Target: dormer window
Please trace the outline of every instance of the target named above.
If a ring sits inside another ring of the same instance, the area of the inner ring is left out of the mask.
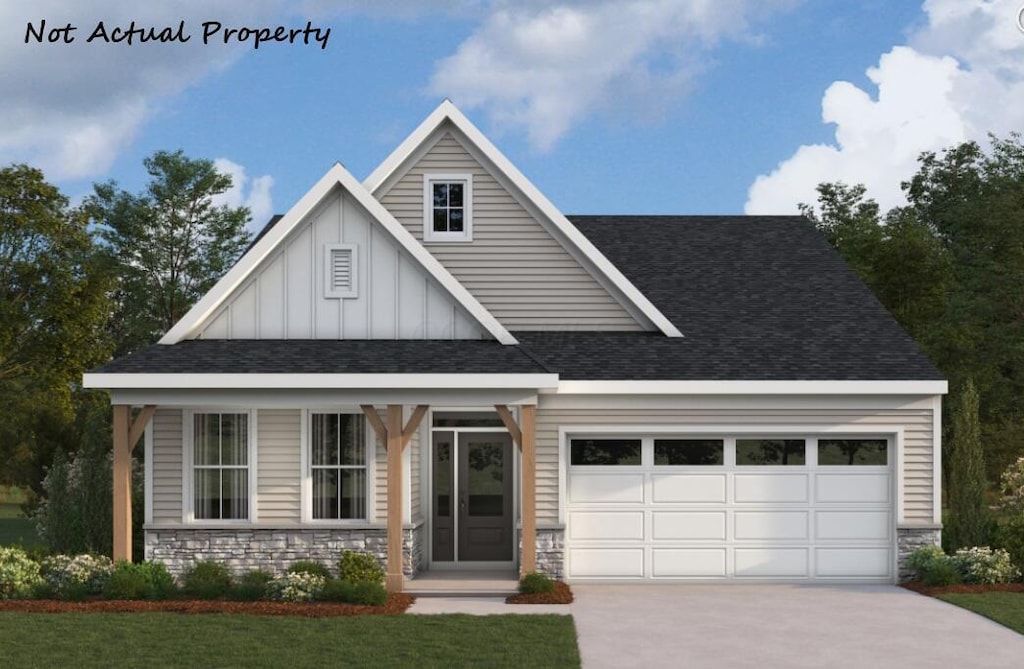
[[[472,241],[472,174],[427,174],[424,179],[424,242],[465,242]]]

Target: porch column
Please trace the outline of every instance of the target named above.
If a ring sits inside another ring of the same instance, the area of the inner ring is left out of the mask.
[[[374,406],[364,404],[361,408],[378,436],[385,444],[387,452],[387,550],[386,585],[389,592],[400,592],[404,586],[403,563],[403,478],[402,453],[414,434],[427,411],[428,407],[424,405],[418,405],[409,420],[403,428],[403,405],[388,405],[386,422],[382,421]]]
[[[127,405],[113,405],[113,440],[113,559],[132,561],[132,470],[131,461],[134,448],[144,432],[155,411],[156,406],[144,406],[133,423],[131,416],[131,407]]]
[[[520,562],[520,575],[536,571],[536,470],[535,419],[536,405],[522,405],[521,410],[521,424],[517,425],[509,409],[503,405],[495,405],[499,416],[522,453],[521,490],[522,515],[521,519],[522,535],[522,550]]]

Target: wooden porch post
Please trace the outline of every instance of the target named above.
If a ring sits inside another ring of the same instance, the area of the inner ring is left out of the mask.
[[[425,405],[418,405],[407,423],[403,426],[403,405],[388,405],[386,424],[372,405],[362,405],[361,408],[377,435],[385,444],[387,452],[387,551],[386,586],[389,592],[401,592],[404,586],[403,563],[403,477],[402,454],[429,408]]]
[[[522,515],[521,519],[522,537],[522,550],[520,562],[520,575],[536,571],[536,488],[535,405],[522,405],[521,410],[521,424],[517,425],[509,409],[504,405],[495,405],[496,411],[515,442],[522,452],[521,493]]]
[[[131,458],[135,446],[155,412],[155,406],[145,406],[134,421],[131,420],[131,407],[127,405],[113,405],[113,412],[113,556],[113,560],[132,560],[132,475]]]

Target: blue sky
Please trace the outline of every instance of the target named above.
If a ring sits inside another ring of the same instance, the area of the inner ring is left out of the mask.
[[[133,191],[146,182],[141,159],[158,149],[183,149],[189,156],[213,159],[238,182],[226,201],[253,207],[256,228],[271,213],[285,211],[337,160],[362,179],[445,97],[450,97],[547,196],[566,213],[792,213],[820,181],[864,182],[884,207],[900,204],[899,182],[912,174],[917,153],[1022,128],[1024,117],[1024,32],[1016,25],[1022,3],[1015,0],[562,0],[359,1],[355,0],[154,2],[140,9],[125,0],[67,3],[60,0],[0,0],[0,165],[21,160],[38,166],[73,199],[88,193],[93,182],[112,178]],[[331,27],[327,47],[282,44],[202,45],[201,24],[210,19],[234,27]],[[126,26],[133,18],[139,26],[175,26],[183,19],[193,39],[186,45],[84,43],[95,24]],[[44,19],[49,26],[78,25],[74,44],[24,44],[26,24]]]

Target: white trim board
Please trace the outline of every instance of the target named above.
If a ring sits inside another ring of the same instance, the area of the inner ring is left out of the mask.
[[[318,374],[314,373],[272,374],[252,373],[230,374],[178,374],[86,373],[83,378],[83,386],[87,388],[118,389],[369,389],[464,389],[557,388],[558,382],[557,374]]]
[[[698,395],[791,395],[795,394],[824,395],[848,394],[853,395],[939,395],[948,393],[948,383],[944,381],[923,381],[823,380],[819,381],[801,380],[781,380],[731,381],[669,380],[581,381],[569,380],[559,382],[557,390],[541,392],[562,395],[668,395],[675,394]]]
[[[363,183],[374,196],[378,196],[381,188],[442,124],[447,121],[453,124],[543,215],[546,219],[606,277],[640,313],[665,335],[671,337],[683,337],[682,333],[614,265],[522,174],[450,100],[445,99],[374,171]]]
[[[335,163],[328,171],[253,248],[248,251],[164,336],[158,343],[172,344],[195,337],[207,320],[213,317],[217,310],[248,278],[259,266],[315,208],[325,201],[336,188],[340,187],[349,193],[399,244],[416,261],[474,318],[500,343],[508,345],[518,343],[505,327],[488,311],[339,163]]]

